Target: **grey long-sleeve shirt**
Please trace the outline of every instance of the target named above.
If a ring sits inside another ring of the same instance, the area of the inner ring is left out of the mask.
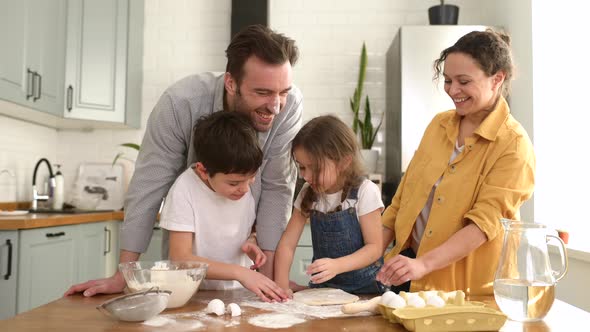
[[[205,73],[184,78],[167,89],[158,101],[149,117],[146,130],[125,201],[125,219],[121,229],[121,249],[129,251],[142,253],[147,250],[161,202],[177,177],[188,167],[197,161],[192,146],[192,130],[196,121],[201,117],[223,109],[223,99],[224,93],[223,74]],[[275,250],[290,216],[296,173],[290,154],[291,142],[301,126],[303,102],[301,91],[294,86],[289,93],[284,109],[275,117],[270,131],[258,133],[259,142],[264,154],[263,162],[251,187],[257,208],[256,228],[259,246],[265,250]]]

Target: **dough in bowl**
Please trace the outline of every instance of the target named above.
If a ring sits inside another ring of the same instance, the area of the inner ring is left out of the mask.
[[[298,292],[294,293],[293,300],[299,302],[309,305],[321,306],[324,305],[338,305],[350,303],[358,301],[359,297],[355,295],[351,294],[339,289],[331,288],[311,288]]]

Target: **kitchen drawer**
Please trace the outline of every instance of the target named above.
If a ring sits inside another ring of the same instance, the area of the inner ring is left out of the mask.
[[[300,285],[307,285],[309,281],[309,277],[306,273],[307,267],[311,264],[313,256],[313,251],[312,247],[308,246],[298,246],[296,249],[291,267],[290,274],[290,280],[295,282]]]
[[[301,235],[298,245],[299,246],[312,246],[312,242],[310,224],[308,223],[306,223]]]

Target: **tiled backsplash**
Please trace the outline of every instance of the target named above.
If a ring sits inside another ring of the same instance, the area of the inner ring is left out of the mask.
[[[379,118],[384,110],[385,98],[385,53],[399,26],[405,24],[428,24],[427,8],[439,2],[422,0],[372,0],[366,1],[338,0],[311,0],[277,1],[270,0],[270,26],[275,29],[297,40],[301,53],[300,61],[294,69],[294,82],[303,90],[305,100],[304,120],[308,120],[319,115],[329,113],[338,115],[346,121],[351,121],[348,99],[352,95],[356,81],[360,48],[364,40],[367,44],[369,59],[366,84],[366,91],[370,96],[375,119]],[[226,62],[224,51],[229,41],[231,1],[145,0],[143,109],[142,116],[144,125],[153,106],[166,87],[186,75],[206,71],[224,71]],[[66,199],[70,198],[67,190],[72,186],[80,162],[111,162],[118,151],[125,152],[130,158],[134,157],[134,152],[117,146],[124,142],[140,142],[145,126],[138,130],[60,131],[0,116],[0,170],[7,167],[16,173],[17,199],[25,201],[31,198],[31,179],[35,162],[44,156],[54,164],[61,164],[66,184]],[[458,0],[452,3],[461,6],[460,24],[481,24],[485,13],[480,7],[480,1]],[[377,141],[376,148],[382,147],[382,141]],[[383,157],[379,169],[383,169]]]

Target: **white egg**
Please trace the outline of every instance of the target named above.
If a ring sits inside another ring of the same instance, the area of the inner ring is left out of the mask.
[[[227,312],[231,314],[232,317],[241,315],[241,308],[235,303],[229,303],[227,307]]]
[[[440,296],[436,295],[433,295],[427,298],[426,304],[432,306],[437,307],[441,307],[445,306],[445,301]]]
[[[406,301],[400,296],[394,293],[394,296],[391,297],[387,303],[384,304],[388,306],[389,307],[391,307],[396,309],[403,308],[406,306]]]
[[[408,307],[409,306],[420,308],[425,307],[426,305],[425,301],[420,297],[418,296],[410,296],[407,302]]]
[[[219,299],[212,299],[208,304],[207,309],[207,313],[213,313],[219,316],[223,315],[225,312],[225,307],[224,302]]]
[[[380,303],[386,305],[386,303],[390,301],[390,299],[394,297],[394,296],[398,296],[397,294],[391,291],[386,291],[386,292],[382,294]]]

